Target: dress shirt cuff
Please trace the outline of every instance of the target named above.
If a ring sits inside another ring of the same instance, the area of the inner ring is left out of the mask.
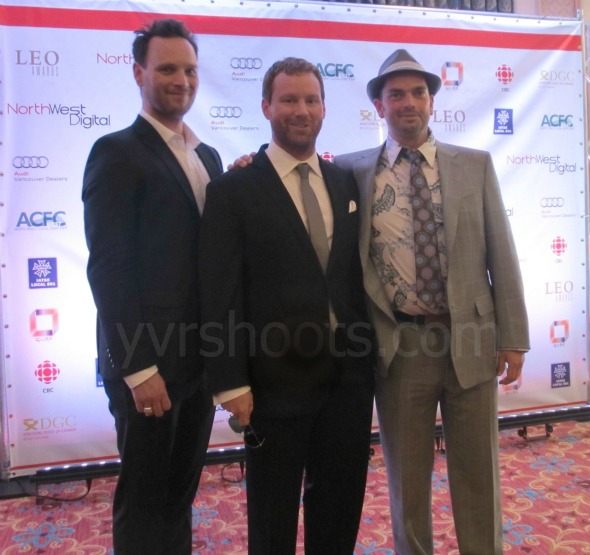
[[[157,373],[158,369],[156,365],[154,365],[148,368],[129,375],[123,378],[127,385],[132,389],[139,385]]]
[[[250,391],[251,390],[250,386],[243,386],[238,388],[230,390],[224,391],[218,393],[213,395],[213,405],[220,405],[224,403],[240,396]]]

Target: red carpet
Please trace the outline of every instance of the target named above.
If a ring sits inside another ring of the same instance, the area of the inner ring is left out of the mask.
[[[557,555],[590,554],[590,423],[561,422],[553,425],[554,430],[549,438],[531,440],[535,434],[544,433],[544,428],[529,428],[529,442],[519,437],[516,430],[501,431],[501,455],[504,508],[504,548],[506,554]],[[0,501],[0,547],[2,555],[28,554],[33,555],[112,555],[110,534],[111,518],[111,501],[116,478],[95,479],[87,496],[80,500],[62,501],[45,500],[38,504],[33,496]],[[247,553],[245,492],[238,464],[225,467],[211,466],[205,469],[199,493],[194,504],[194,555]],[[363,519],[354,555],[391,555],[395,554],[390,530],[385,471],[380,449],[378,445],[370,463]],[[439,555],[458,555],[448,494],[445,457],[438,453],[433,479],[435,542],[435,552]],[[39,492],[45,496],[74,499],[86,493],[86,483],[76,482],[43,487]],[[301,540],[298,553],[303,553]]]

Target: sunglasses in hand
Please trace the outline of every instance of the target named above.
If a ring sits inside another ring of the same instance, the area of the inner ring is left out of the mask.
[[[249,425],[243,426],[239,423],[239,419],[234,415],[231,415],[228,421],[230,428],[236,433],[243,434],[244,442],[247,447],[254,448],[262,447],[265,441],[264,436],[258,433]]]

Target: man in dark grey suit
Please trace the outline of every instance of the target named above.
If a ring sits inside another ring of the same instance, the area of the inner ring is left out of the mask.
[[[177,20],[156,20],[150,27],[137,31],[133,47],[135,79],[141,91],[142,111],[131,127],[98,139],[91,150],[84,175],[83,194],[86,236],[89,249],[88,277],[98,312],[98,346],[99,368],[115,421],[121,465],[113,506],[113,539],[115,555],[189,555],[191,551],[191,508],[206,455],[213,415],[210,393],[203,387],[203,370],[199,359],[197,257],[200,218],[207,182],[222,172],[220,157],[214,149],[202,143],[182,120],[194,101],[198,85],[197,48],[193,35]]]
[[[502,553],[502,523],[498,452],[497,377],[503,385],[518,380],[529,344],[528,324],[517,254],[489,153],[437,142],[428,126],[435,95],[442,83],[439,77],[426,71],[406,50],[397,50],[383,62],[378,75],[367,84],[367,94],[388,126],[388,141],[376,148],[336,157],[335,164],[353,172],[360,190],[360,246],[365,288],[368,294],[381,357],[376,396],[381,438],[388,473],[395,546],[397,555],[429,555],[433,553],[431,498],[435,420],[440,405],[445,437],[452,503],[460,554],[495,555]],[[430,233],[414,233],[423,222]],[[422,223],[414,222],[414,215],[420,216]]]
[[[289,58],[275,63],[266,74],[263,85],[262,109],[272,128],[272,143],[261,148],[250,166],[223,175],[209,185],[201,232],[200,255],[208,262],[199,266],[204,326],[205,369],[218,403],[237,416],[251,438],[246,447],[249,555],[295,555],[302,480],[304,475],[305,552],[309,555],[351,555],[354,551],[363,502],[368,460],[374,384],[372,332],[367,320],[358,249],[358,191],[351,176],[319,158],[314,145],[325,115],[323,81],[317,68],[305,60]]]

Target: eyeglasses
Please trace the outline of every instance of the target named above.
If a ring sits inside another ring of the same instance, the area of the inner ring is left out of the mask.
[[[239,420],[234,414],[227,420],[230,427],[235,433],[242,434],[246,446],[254,449],[261,447],[265,443],[265,438],[262,434],[255,432],[251,425],[242,426],[239,422]]]

